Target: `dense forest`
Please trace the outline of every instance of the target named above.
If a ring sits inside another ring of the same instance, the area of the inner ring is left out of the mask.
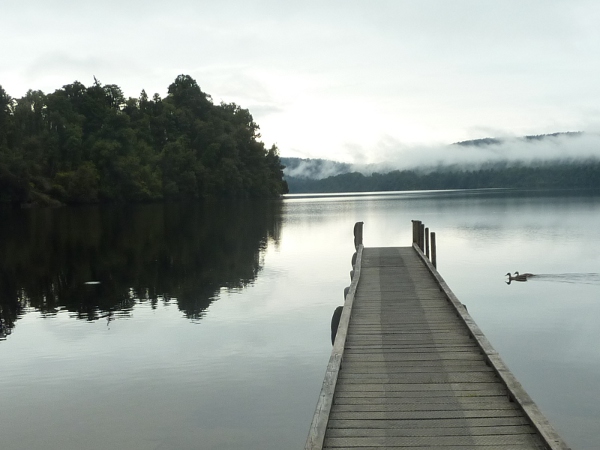
[[[358,172],[346,173],[322,179],[311,179],[304,177],[285,176],[291,193],[350,192],[463,189],[492,188],[523,188],[546,189],[583,188],[600,189],[600,160],[589,160],[576,162],[551,163],[535,166],[502,163],[474,169],[468,169],[456,167],[447,167],[431,171],[407,170],[397,170],[386,173],[374,173],[370,175],[364,175]]]
[[[248,111],[232,103],[215,105],[190,76],[180,74],[168,89],[168,95],[162,99],[157,93],[150,99],[144,90],[138,98],[125,98],[121,89],[115,84],[102,85],[96,78],[89,88],[77,81],[49,94],[31,90],[21,99],[12,99],[0,85],[0,203],[11,201],[14,205],[111,202],[133,202],[169,199],[188,199],[214,197],[242,198],[273,197],[287,192],[277,148],[273,146],[268,150],[260,140],[259,128]]]

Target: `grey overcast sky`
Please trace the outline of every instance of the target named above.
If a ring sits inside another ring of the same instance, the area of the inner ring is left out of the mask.
[[[234,102],[251,111],[267,145],[277,143],[283,156],[318,157],[361,163],[374,162],[381,155],[396,157],[419,148],[476,138],[550,133],[560,131],[600,131],[600,3],[596,0],[413,0],[330,0],[289,2],[269,0],[145,0],[0,0],[0,84],[13,97],[21,97],[29,88],[50,92],[76,80],[90,86],[94,75],[101,83],[120,85],[126,96],[137,97],[142,89],[162,96],[178,74],[190,74],[215,102]]]

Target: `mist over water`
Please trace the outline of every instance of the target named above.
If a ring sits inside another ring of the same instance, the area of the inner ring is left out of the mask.
[[[395,170],[418,170],[422,172],[430,172],[436,170],[474,170],[485,168],[520,166],[541,166],[562,163],[574,163],[600,159],[600,134],[590,133],[561,133],[563,134],[525,137],[505,137],[467,141],[450,145],[445,144],[424,146],[407,146],[393,139],[386,139],[368,148],[352,148],[354,163],[342,163],[325,160],[306,160],[293,167],[285,170],[287,176],[319,179],[350,172],[359,172],[367,176],[375,172],[386,173]]]

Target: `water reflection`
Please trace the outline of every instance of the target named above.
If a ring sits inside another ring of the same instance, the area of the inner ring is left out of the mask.
[[[271,202],[246,202],[199,204],[188,203],[30,210],[26,211],[0,210],[0,327],[0,340],[8,336],[25,310],[33,308],[47,315],[55,315],[62,310],[68,310],[73,317],[91,321],[104,318],[109,321],[119,316],[127,316],[137,302],[148,302],[154,307],[160,302],[175,302],[187,318],[198,320],[223,287],[229,290],[242,288],[255,279],[261,267],[261,252],[270,240],[279,241],[281,202]]]

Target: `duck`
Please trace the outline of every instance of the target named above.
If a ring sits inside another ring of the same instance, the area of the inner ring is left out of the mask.
[[[534,276],[533,274],[529,273],[525,273],[521,274],[517,271],[515,271],[513,276],[512,274],[511,276],[510,272],[505,275],[509,277],[507,284],[509,284],[513,281],[517,281],[522,282],[527,281],[527,279]]]

